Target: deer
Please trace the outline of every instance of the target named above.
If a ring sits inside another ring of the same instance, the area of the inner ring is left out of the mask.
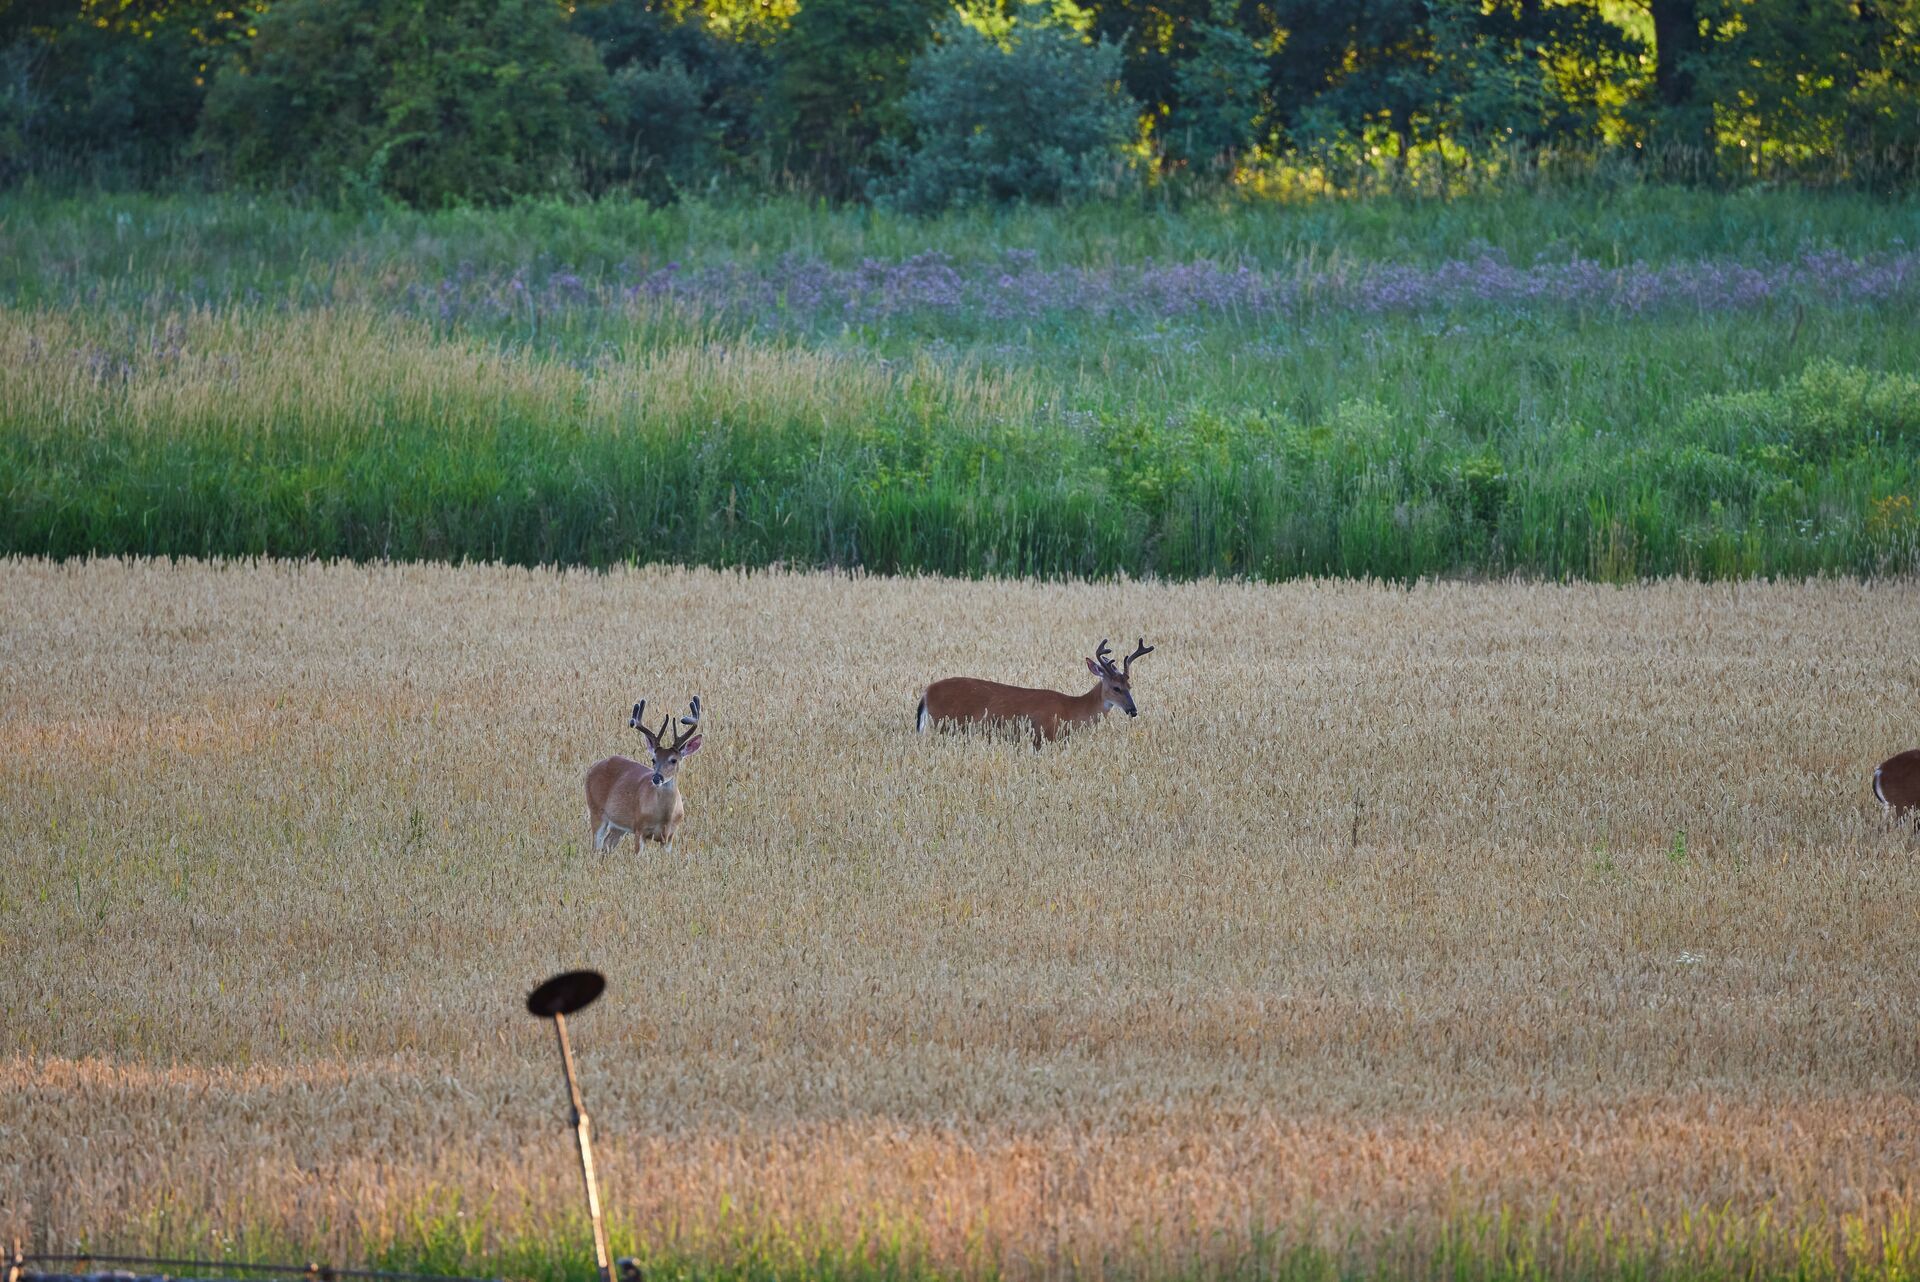
[[[916,715],[916,731],[923,733],[946,724],[995,726],[1027,722],[1036,749],[1075,727],[1096,722],[1110,709],[1121,709],[1129,718],[1139,715],[1129,684],[1131,663],[1153,651],[1141,637],[1135,650],[1116,667],[1106,639],[1102,639],[1094,657],[1084,661],[1097,682],[1085,695],[1071,696],[1054,690],[1024,688],[976,678],[958,677],[936,681],[924,689]]]
[[[1873,794],[1893,819],[1901,819],[1920,811],[1920,749],[1911,749],[1897,754],[1877,766],[1873,775]]]
[[[618,754],[595,763],[586,774],[586,791],[594,849],[613,851],[625,835],[634,835],[636,850],[643,850],[646,840],[657,841],[670,852],[675,834],[684,819],[685,805],[676,782],[679,765],[700,748],[701,701],[696,695],[677,729],[670,713],[657,731],[645,724],[645,700],[635,704],[629,723],[648,743],[650,758],[648,765]]]

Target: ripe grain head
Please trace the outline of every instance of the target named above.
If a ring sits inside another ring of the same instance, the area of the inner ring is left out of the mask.
[[[497,1234],[563,1222],[572,1196],[544,1031],[517,1010],[526,985],[561,965],[597,964],[613,987],[577,1030],[618,1225],[664,1248],[723,1255],[752,1230],[852,1240],[891,1225],[944,1267],[1027,1274],[1218,1258],[1255,1225],[1283,1226],[1350,1251],[1434,1241],[1460,1217],[1517,1208],[1567,1251],[1580,1223],[1643,1239],[1698,1232],[1704,1207],[1791,1251],[1790,1225],[1899,1224],[1913,1203],[1915,843],[1881,825],[1866,794],[1871,763],[1912,741],[1920,597],[1909,583],[1643,587],[969,583],[648,569],[600,575],[478,568],[10,562],[0,566],[0,945],[12,1056],[0,1071],[0,1208],[48,1241],[138,1244],[249,1227],[343,1254],[374,1250],[456,1196]],[[919,686],[960,672],[1077,691],[1101,635],[1156,643],[1135,674],[1141,712],[1034,754],[1014,742],[910,733]],[[588,844],[580,774],[599,755],[634,748],[624,717],[636,697],[676,703],[705,700],[708,748],[686,768],[684,849],[601,857]]]

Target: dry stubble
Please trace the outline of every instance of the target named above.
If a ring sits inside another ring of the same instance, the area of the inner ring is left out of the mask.
[[[605,575],[443,567],[68,565],[0,563],[0,951],[10,1058],[0,1064],[0,1224],[51,1244],[181,1245],[243,1228],[350,1255],[408,1231],[408,1215],[455,1199],[502,1237],[562,1220],[573,1200],[550,1043],[516,1003],[530,982],[559,965],[601,966],[612,992],[577,1028],[617,1223],[664,1250],[721,1257],[758,1232],[829,1242],[897,1231],[932,1263],[1018,1275],[1236,1256],[1252,1224],[1283,1227],[1364,1255],[1380,1237],[1425,1244],[1461,1217],[1511,1207],[1560,1244],[1582,1233],[1784,1236],[1793,1224],[1903,1229],[1916,1196],[1916,843],[1880,824],[1866,793],[1871,763],[1920,739],[1920,596],[1909,583],[1710,586],[1023,585],[645,570]],[[918,685],[955,672],[1081,689],[1081,654],[1143,632],[1160,647],[1137,672],[1142,713],[1047,749],[910,733]],[[679,703],[701,693],[708,746],[685,770],[689,818],[675,853],[588,850],[579,777],[594,758],[637,748],[623,721],[634,699]]]

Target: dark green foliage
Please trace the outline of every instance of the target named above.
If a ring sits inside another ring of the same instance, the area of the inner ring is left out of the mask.
[[[1913,0],[1803,0],[1797,3],[1744,3],[1739,0],[1647,0],[1657,60],[1650,94],[1632,115],[1655,143],[1704,151],[1722,174],[1818,171],[1824,176],[1880,186],[1911,182],[1920,136],[1920,4]]]
[[[253,184],[386,196],[414,205],[435,206],[458,201],[495,202],[526,194],[573,189],[606,91],[606,75],[589,43],[568,31],[563,10],[551,0],[283,0],[261,17],[258,37],[220,68],[209,95],[202,128],[202,143],[236,179]]]
[[[1916,151],[1920,136],[1920,3],[1904,0],[1860,4],[1837,0],[1801,4],[1741,6],[1737,28],[1697,63],[1692,110],[1709,112],[1735,163],[1760,158],[1763,152],[1794,158],[1825,153],[1857,158],[1871,169],[1874,155]]]
[[[836,200],[860,195],[917,137],[904,109],[909,67],[951,5],[948,0],[806,0],[794,9],[739,0],[400,0],[278,0],[249,11],[204,0],[15,0],[0,7],[0,183],[37,174],[63,183],[122,185],[230,179],[328,197],[494,202],[528,193],[636,191],[654,203],[718,185],[799,185]],[[1139,112],[1129,140],[1146,139],[1168,176],[1222,173],[1362,191],[1379,186],[1446,194],[1521,172],[1607,165],[1693,181],[1793,180],[1889,189],[1920,177],[1920,0],[1064,0],[1059,11],[1120,51],[1118,76]],[[985,0],[969,9],[999,31],[1046,7]],[[217,168],[192,163],[196,129]],[[997,104],[948,101],[964,117]]]
[[[178,169],[201,112],[209,63],[221,49],[245,36],[246,17],[229,6],[198,0],[135,0],[131,2],[18,0],[0,16],[0,182],[27,170],[74,173],[105,183],[146,183]]]
[[[759,141],[756,129],[770,74],[764,49],[756,43],[717,35],[694,11],[675,9],[647,0],[613,0],[580,9],[573,18],[573,31],[592,42],[612,77],[606,115],[606,146],[597,158],[594,180],[596,189],[630,187],[657,204],[749,166]]]
[[[15,180],[27,172],[31,160],[39,149],[41,136],[44,130],[44,108],[33,73],[37,49],[23,42],[0,49],[0,186]]]
[[[1189,102],[1187,95],[1196,84],[1182,85],[1182,67],[1194,58],[1235,59],[1239,53],[1210,40],[1206,27],[1230,29],[1243,41],[1260,53],[1262,64],[1253,82],[1235,85],[1235,92],[1249,92],[1269,98],[1279,87],[1269,74],[1272,51],[1302,36],[1279,27],[1273,5],[1264,0],[1100,0],[1084,7],[1091,20],[1090,35],[1121,48],[1123,88],[1142,107],[1154,135],[1171,138],[1184,128],[1180,120],[1196,106],[1206,113],[1207,106]],[[1211,101],[1219,102],[1218,86],[1205,89]],[[1184,161],[1191,154],[1180,150],[1175,155]]]
[[[1699,74],[1709,55],[1710,41],[1700,0],[1646,0],[1654,35],[1655,73],[1650,132],[1658,143],[1689,148],[1712,147],[1711,110],[1698,93]],[[1715,7],[1715,0],[1707,0],[1708,8]]]
[[[706,115],[706,102],[710,87],[707,81],[676,60],[667,60],[651,66],[630,64],[612,75],[608,103],[608,128],[620,146],[614,155],[613,171],[623,176],[633,189],[659,204],[671,200],[680,189],[697,181],[720,141],[720,128]]]
[[[1174,76],[1178,97],[1165,128],[1165,148],[1171,158],[1206,168],[1230,168],[1236,158],[1260,140],[1266,111],[1267,61],[1248,34],[1233,25],[1227,4],[1217,4],[1215,21],[1194,24],[1191,56],[1177,64]]]
[[[1414,145],[1435,134],[1438,91],[1435,81],[1436,48],[1426,0],[1282,0],[1278,7],[1281,22],[1292,34],[1281,49],[1275,71],[1282,121],[1293,142],[1326,162],[1337,155],[1358,154],[1365,132],[1372,126],[1386,135],[1403,165]]]
[[[900,100],[912,62],[928,42],[940,14],[949,10],[945,0],[806,0],[779,41],[765,124],[781,164],[817,181],[831,196],[844,197],[860,191],[860,172],[873,146],[902,123]]]
[[[1448,0],[1433,7],[1431,20],[1436,39],[1434,114],[1455,140],[1469,147],[1579,145],[1592,139],[1601,127],[1604,97],[1631,78],[1634,63],[1643,51],[1594,7],[1583,5],[1544,5],[1535,0],[1506,0],[1488,7],[1475,0]]]
[[[1119,151],[1131,134],[1136,107],[1119,89],[1120,53],[1114,45],[1087,42],[1072,31],[1053,26],[1020,26],[1007,46],[955,19],[912,67],[912,86],[904,103],[915,141],[901,153],[899,175],[875,187],[885,204],[919,213],[972,204],[1019,201],[1056,202],[1083,198],[1114,183],[1125,162]]]
[[[1275,73],[1287,127],[1294,143],[1333,163],[1357,164],[1372,136],[1385,145],[1403,174],[1415,147],[1445,139],[1469,148],[1538,147],[1592,139],[1600,123],[1602,97],[1624,76],[1635,49],[1626,36],[1589,5],[1547,5],[1521,0],[1486,5],[1477,0],[1383,0],[1351,5],[1343,0],[1281,0],[1281,17],[1302,35],[1283,46]]]

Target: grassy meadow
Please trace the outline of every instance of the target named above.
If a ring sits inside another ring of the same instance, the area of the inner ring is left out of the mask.
[[[0,1236],[41,1248],[326,1259],[574,1282],[591,1276],[550,1041],[519,1001],[549,971],[593,964],[613,987],[575,1026],[617,1248],[680,1282],[1338,1279],[1909,1282],[1920,1251],[1915,835],[1885,824],[1867,794],[1872,763],[1910,745],[1920,677],[1920,201],[1602,184],[1452,200],[1102,206],[912,220],[788,201],[341,212],[226,196],[0,197]],[[1138,721],[1115,721],[1036,754],[1007,739],[911,734],[919,688],[960,672],[1077,691],[1094,644],[1146,634]],[[591,851],[580,777],[603,754],[638,750],[625,710],[699,693],[711,727],[684,777],[690,815],[674,854]]]
[[[0,1026],[0,1227],[42,1247],[305,1255],[576,1280],[589,1272],[551,1038],[518,1005],[530,982],[563,965],[601,966],[612,988],[574,1027],[617,1242],[665,1278],[1608,1278],[1909,1278],[1915,1247],[1920,878],[1912,833],[1886,827],[1867,794],[1871,763],[1912,741],[1920,599],[1911,581],[1694,584],[995,582],[781,572],[11,559],[0,565]],[[1143,633],[1159,648],[1135,670],[1141,711],[1037,753],[1005,740],[911,734],[917,687],[954,671],[1077,689],[1093,644]],[[708,746],[684,771],[689,818],[674,854],[590,851],[579,780],[591,760],[636,746],[624,718],[634,698],[679,704],[701,694]]]
[[[13,196],[0,210],[0,552],[61,558],[97,554],[825,567],[968,576],[1231,578],[1489,576],[1604,580],[1909,573],[1920,550],[1920,203],[1832,194],[1689,192],[1632,185],[1459,200],[1032,211],[917,222],[776,200],[759,207],[534,206],[497,212],[339,214],[234,198]]]

